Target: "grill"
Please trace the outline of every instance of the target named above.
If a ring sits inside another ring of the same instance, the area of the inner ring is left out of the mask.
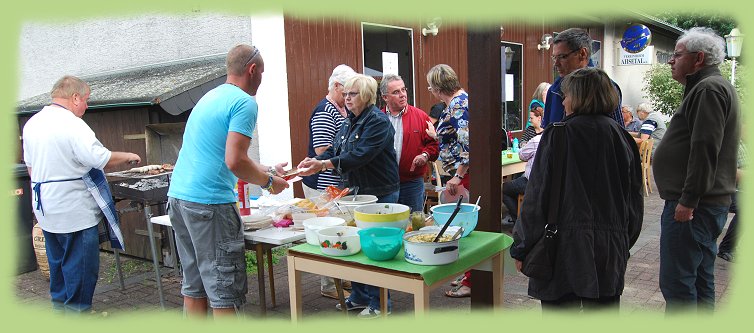
[[[117,198],[127,199],[147,203],[155,203],[167,201],[167,195],[170,182],[170,177],[173,172],[167,172],[155,175],[149,175],[120,172],[107,174],[108,176],[113,177],[110,181],[113,196]]]
[[[111,186],[113,196],[119,199],[126,199],[141,202],[146,204],[153,203],[163,203],[167,201],[167,194],[172,172],[161,169],[159,173],[153,174],[124,171],[108,173],[108,180]],[[146,125],[145,130],[146,155],[141,164],[145,165],[175,164],[182,142],[183,134],[186,123],[163,123]]]

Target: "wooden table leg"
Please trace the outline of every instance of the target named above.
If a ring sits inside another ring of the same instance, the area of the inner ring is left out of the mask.
[[[272,248],[271,248],[267,250],[268,275],[269,283],[269,284],[271,295],[272,308],[276,307],[276,298],[274,285],[273,264],[272,252]]]
[[[429,308],[429,297],[430,295],[428,286],[423,285],[420,290],[415,291],[413,295],[414,297],[415,313],[415,317],[419,318],[423,318],[426,314]]]
[[[295,257],[289,255],[287,259],[289,286],[291,320],[296,323],[302,318],[302,297],[300,292],[301,288],[301,273],[296,270],[296,261]]]
[[[387,318],[386,317],[388,313],[388,304],[389,298],[388,293],[388,289],[380,287],[380,308],[381,314],[383,318]]]
[[[261,243],[256,243],[255,247],[257,267],[259,293],[260,301],[260,310],[262,316],[266,316],[266,295],[264,279],[264,259],[263,255],[264,251]]]
[[[336,289],[336,292],[338,297],[340,306],[341,306],[341,310],[347,318],[348,310],[346,306],[344,293],[341,279],[333,278]]]
[[[492,281],[493,303],[493,311],[497,312],[502,309],[504,290],[504,273],[503,271],[504,257],[500,251],[496,255],[491,258],[492,264]]]

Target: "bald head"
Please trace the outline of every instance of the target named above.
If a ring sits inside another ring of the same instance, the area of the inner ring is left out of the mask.
[[[258,65],[261,63],[262,59],[260,52],[256,47],[245,44],[239,44],[232,48],[227,54],[226,63],[227,73],[230,75],[240,76],[245,72],[248,65],[254,63]]]

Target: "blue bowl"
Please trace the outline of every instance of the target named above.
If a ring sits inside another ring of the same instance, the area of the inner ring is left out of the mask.
[[[451,223],[452,226],[461,226],[464,230],[462,237],[466,237],[473,231],[477,224],[478,218],[479,206],[467,203],[462,203],[459,212]],[[448,204],[443,204],[432,207],[430,210],[437,226],[442,227],[447,222],[455,208],[456,203],[450,203]]]
[[[403,242],[402,237],[404,233],[403,229],[391,227],[374,227],[372,228],[359,230],[358,232],[360,239],[362,251],[368,258],[377,261],[384,261],[393,259],[401,249]]]

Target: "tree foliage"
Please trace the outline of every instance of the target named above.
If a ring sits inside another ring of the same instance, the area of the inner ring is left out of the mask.
[[[657,15],[660,19],[683,29],[687,30],[693,27],[707,27],[715,30],[718,35],[722,37],[730,33],[732,29],[736,27],[736,23],[733,17],[711,12],[700,13],[696,12],[688,13],[664,12]]]
[[[641,89],[645,93],[644,97],[650,100],[654,109],[662,113],[670,116],[676,111],[682,100],[684,87],[672,78],[670,67],[668,64],[656,64],[650,70],[645,73],[644,80],[645,86]],[[744,105],[747,96],[745,86],[747,78],[744,75],[746,67],[736,64],[736,77],[735,86],[740,104]],[[726,60],[720,66],[721,75],[730,81],[732,61]]]

